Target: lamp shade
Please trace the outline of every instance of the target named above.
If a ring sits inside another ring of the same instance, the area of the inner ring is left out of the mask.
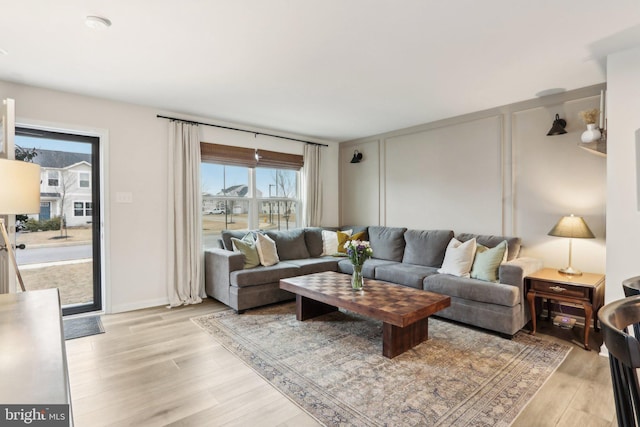
[[[562,217],[553,228],[549,231],[548,235],[557,237],[576,238],[594,238],[594,235],[582,217],[572,215]]]
[[[40,165],[22,161],[0,159],[0,214],[18,214],[39,213],[40,209]]]
[[[555,118],[552,127],[547,134],[547,136],[566,134],[567,132],[565,128],[567,124],[565,120],[560,118],[558,113],[557,115],[556,113]]]

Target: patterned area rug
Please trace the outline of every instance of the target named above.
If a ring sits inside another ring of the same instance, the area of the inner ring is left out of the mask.
[[[295,320],[295,304],[289,303],[248,311],[241,315],[228,311],[191,319],[278,389],[326,426],[506,426],[510,424],[571,350],[569,346],[552,342],[520,332],[511,340],[437,319],[429,319],[429,340],[393,359],[382,357],[382,323],[350,312],[339,311],[303,322]]]

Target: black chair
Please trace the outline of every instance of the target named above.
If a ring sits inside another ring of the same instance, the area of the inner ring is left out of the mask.
[[[622,283],[624,292],[626,297],[630,297],[636,295],[640,295],[640,276],[636,276],[625,280]]]
[[[636,369],[640,367],[640,343],[637,338],[627,333],[627,326],[640,324],[640,295],[638,295],[609,303],[600,309],[598,315],[603,333],[604,342],[609,352],[609,360],[615,401],[616,411],[619,426],[630,427],[636,426],[640,416],[640,389]]]
[[[640,295],[640,276],[636,276],[625,280],[622,283],[624,293],[626,297],[631,297],[636,295]],[[634,333],[636,337],[640,339],[640,324],[636,323],[635,322],[634,326]]]

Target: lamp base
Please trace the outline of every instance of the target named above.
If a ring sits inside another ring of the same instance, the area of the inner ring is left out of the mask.
[[[573,268],[573,267],[570,266],[563,269],[559,269],[558,272],[562,274],[574,276],[581,276],[582,274],[582,272]]]

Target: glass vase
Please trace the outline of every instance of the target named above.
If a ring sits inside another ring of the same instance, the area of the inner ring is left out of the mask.
[[[362,266],[360,265],[354,265],[353,268],[353,272],[351,281],[352,289],[355,291],[359,291],[363,289],[364,281],[362,274]]]

